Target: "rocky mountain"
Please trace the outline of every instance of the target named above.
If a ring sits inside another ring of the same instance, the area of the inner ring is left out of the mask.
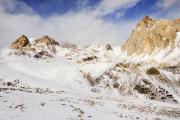
[[[164,49],[169,47],[172,48],[175,44],[176,41],[175,41],[177,34],[177,32],[180,32],[180,19],[172,20],[163,20],[165,19],[155,20],[153,19],[148,16],[145,16],[137,25],[135,29],[132,32],[129,38],[128,39],[122,47],[123,51],[127,51],[128,55],[137,54],[137,55],[145,53],[146,54],[150,54],[160,49]]]
[[[0,119],[10,118],[19,119],[33,118],[39,116],[44,119],[91,119],[139,119],[163,119],[168,120],[180,118],[180,45],[180,19],[172,20],[154,20],[146,15],[137,25],[129,38],[122,47],[108,44],[99,46],[99,45],[80,46],[56,40],[46,35],[38,38],[29,38],[23,35],[13,42],[10,47],[1,51],[0,58],[0,93],[2,93],[0,96],[0,114],[8,114],[4,117],[0,117]],[[51,113],[51,117],[45,115]],[[35,116],[29,115],[30,112]]]
[[[15,42],[13,42],[10,48],[13,49],[17,50],[20,49],[21,49],[31,43],[29,42],[28,38],[24,35],[22,35],[22,36],[18,38]]]
[[[52,55],[56,53],[56,47],[60,45],[58,42],[46,35],[41,38],[36,39],[33,41],[31,43],[25,35],[23,35],[19,37],[16,41],[11,44],[10,49],[12,49],[12,50],[9,54],[21,55],[25,55],[30,57],[41,58],[45,59],[47,58],[51,58],[54,56]]]

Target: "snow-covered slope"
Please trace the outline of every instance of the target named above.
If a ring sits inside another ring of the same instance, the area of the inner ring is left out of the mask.
[[[80,72],[73,63],[69,63],[64,59],[66,58],[61,57],[55,60],[56,59],[44,60],[40,59],[38,60],[34,58],[33,59],[28,57],[20,56],[17,57],[13,56],[3,56],[2,61],[1,59],[0,77],[7,80],[12,81],[16,79],[20,80],[30,85],[32,85],[38,87],[43,87],[47,88],[58,89],[63,87],[63,89],[82,90],[88,89],[88,85]]]
[[[176,42],[172,48],[160,49],[150,54],[144,54],[140,56],[134,55],[129,56],[124,52],[121,51],[121,47],[117,46],[111,46],[113,49],[107,49],[107,46],[93,46],[81,47],[69,45],[67,46],[51,44],[53,40],[47,36],[40,38],[41,39],[36,38],[30,39],[28,46],[21,49],[12,50],[8,48],[1,51],[0,56],[0,120],[28,120],[35,119],[39,120],[60,119],[78,119],[91,119],[95,120],[108,119],[143,119],[164,119],[180,119],[180,53],[180,33],[177,33]],[[37,54],[42,56],[47,54],[43,52],[40,54],[38,53],[45,50],[51,57],[41,57],[33,56]],[[36,40],[40,40],[41,42],[38,41],[34,42]]]

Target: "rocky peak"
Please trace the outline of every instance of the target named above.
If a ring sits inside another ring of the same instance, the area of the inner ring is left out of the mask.
[[[155,51],[159,49],[168,48],[166,47],[171,47],[174,45],[176,36],[176,32],[180,31],[179,30],[178,28],[179,20],[174,21],[161,19],[162,20],[154,20],[149,17],[150,16],[145,16],[137,25],[136,27],[131,34],[129,38],[122,47],[122,50],[127,52],[129,55],[136,54],[141,54],[143,53],[150,54]]]
[[[51,38],[47,35],[46,35],[41,38],[35,40],[34,43],[34,44],[41,45],[58,45],[59,47],[60,44],[52,38]]]
[[[148,16],[146,16],[142,19],[143,20],[139,22],[138,25],[139,26],[148,27],[151,23],[152,25],[153,20]]]
[[[105,48],[108,52],[108,50],[112,50],[112,48],[110,44],[106,44]]]
[[[48,35],[44,35],[42,38],[46,39],[50,39],[50,38]]]
[[[17,50],[18,49],[22,49],[22,47],[24,47],[29,44],[30,44],[29,40],[28,39],[25,35],[23,35],[19,37],[16,41],[11,44],[10,48],[13,49]]]
[[[11,54],[18,55],[26,55],[31,57],[32,56],[36,58],[41,58],[45,59],[47,58],[51,58],[54,56],[52,55],[56,53],[56,46],[59,46],[59,43],[53,39],[46,35],[41,38],[39,38],[35,40],[30,43],[28,39],[25,35],[22,35],[21,37],[16,40],[16,41],[12,43],[11,48],[12,49],[16,50],[11,52],[10,51],[10,56]]]
[[[149,16],[145,16],[143,19],[143,21],[147,23],[148,21],[152,21],[152,20]]]

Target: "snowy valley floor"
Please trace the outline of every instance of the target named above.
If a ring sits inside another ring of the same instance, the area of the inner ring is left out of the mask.
[[[37,88],[21,87],[14,86],[13,84],[4,82],[1,79],[0,96],[0,120],[51,120],[49,119],[56,120],[112,120],[127,119],[158,120],[162,119],[163,120],[169,119],[170,120],[176,119],[180,119],[180,104],[174,104],[159,102],[149,101],[145,100],[141,100],[131,97],[121,97],[113,95],[105,95],[91,92],[87,93],[75,93],[63,91],[53,91],[46,89],[42,90]]]

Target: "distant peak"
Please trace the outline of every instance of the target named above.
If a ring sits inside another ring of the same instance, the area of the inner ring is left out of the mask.
[[[151,20],[153,20],[148,16],[144,16],[143,21],[145,22]]]
[[[24,34],[20,36],[19,39],[22,38],[28,39],[26,35],[24,35]]]
[[[47,35],[45,35],[41,38],[49,39],[51,38]]]
[[[20,48],[24,47],[30,43],[28,39],[25,35],[23,35],[19,37],[16,41],[11,44],[11,49],[22,49]]]

